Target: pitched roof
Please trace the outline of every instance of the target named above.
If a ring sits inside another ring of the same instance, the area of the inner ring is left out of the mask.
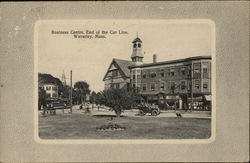
[[[124,73],[127,77],[130,77],[130,71],[128,67],[131,66],[132,66],[132,61],[118,59],[114,58],[113,60],[115,61]]]
[[[108,69],[109,70],[114,62],[121,70],[126,77],[130,77],[130,71],[128,67],[131,66],[132,66],[132,61],[125,60],[114,58],[111,63]],[[107,71],[103,79],[103,81],[106,77],[108,73],[108,71]]]
[[[138,37],[134,39],[132,43],[138,42],[142,43],[141,39]]]

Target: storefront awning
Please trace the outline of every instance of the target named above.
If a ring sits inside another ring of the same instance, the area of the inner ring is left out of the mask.
[[[158,95],[160,93],[158,92],[144,92],[140,94],[143,96],[147,96],[154,95]]]
[[[203,100],[203,97],[201,96],[197,97],[193,97],[193,98],[192,100],[189,96],[188,101],[197,101],[198,102]]]
[[[167,98],[165,99],[170,100],[174,100],[179,99],[179,96],[178,95],[174,96],[176,95],[170,95],[165,97]]]

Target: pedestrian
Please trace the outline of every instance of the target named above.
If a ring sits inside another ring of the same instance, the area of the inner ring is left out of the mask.
[[[89,104],[90,106],[89,101],[86,105],[86,112],[89,113],[90,111]]]

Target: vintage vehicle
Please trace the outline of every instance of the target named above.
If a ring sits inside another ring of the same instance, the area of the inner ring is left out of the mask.
[[[45,100],[45,104],[43,114],[47,113],[45,112],[55,115],[56,113],[56,109],[69,109],[70,107],[68,101],[69,100],[57,98],[48,98]]]
[[[160,108],[159,110],[158,106],[154,105],[145,105],[141,104],[143,105],[138,105],[139,110],[139,114],[142,115],[147,115],[145,114],[149,113],[153,116],[156,116],[160,114]]]

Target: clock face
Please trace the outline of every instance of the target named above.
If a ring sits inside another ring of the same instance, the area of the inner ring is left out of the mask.
[[[135,44],[132,46],[135,48],[138,46]]]
[[[141,44],[138,44],[139,49],[141,46]]]

